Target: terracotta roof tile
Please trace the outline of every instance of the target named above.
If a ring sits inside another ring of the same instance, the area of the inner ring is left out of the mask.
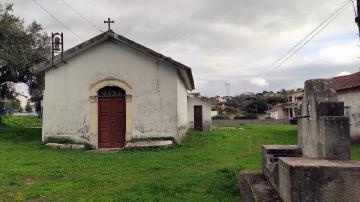
[[[334,80],[335,89],[338,91],[345,90],[353,88],[360,87],[360,72],[358,72],[356,73],[344,76],[340,76],[332,78],[333,82]]]

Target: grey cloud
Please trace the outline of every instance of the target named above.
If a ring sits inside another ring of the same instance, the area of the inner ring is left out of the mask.
[[[304,79],[328,76],[345,70],[352,72],[357,71],[357,58],[345,64],[327,60],[318,54],[321,50],[339,43],[351,43],[347,40],[334,42],[335,38],[348,38],[353,33],[352,39],[356,39],[356,28],[353,22],[354,15],[351,6],[346,11],[313,41],[280,70],[265,77],[269,83],[270,87],[262,88],[249,84],[250,78],[257,77],[270,68],[272,62],[310,31],[333,11],[339,4],[339,0],[304,0],[300,1],[278,0],[196,0],[179,0],[175,1],[161,0],[136,0],[132,1],[122,0],[115,1],[109,0],[64,0],[102,29],[107,30],[103,20],[110,16],[116,21],[113,26],[114,31],[192,67],[198,91],[208,95],[225,94],[224,82],[232,82],[231,94],[247,91],[275,90],[285,87],[302,87]],[[13,0],[15,4],[15,12],[28,21],[35,20],[42,24],[49,32],[61,31],[65,32],[66,48],[70,47],[82,41],[75,37],[40,9],[33,1]],[[84,40],[100,33],[81,18],[59,0],[48,1],[44,0],[37,0],[62,21]],[[303,66],[303,60],[309,61]]]

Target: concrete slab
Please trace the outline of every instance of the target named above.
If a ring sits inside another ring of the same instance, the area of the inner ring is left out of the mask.
[[[300,157],[280,157],[278,166],[279,178],[279,193],[281,197],[285,202],[310,201],[326,202],[359,201],[360,197],[360,162],[352,161],[329,160],[321,159],[312,159]]]
[[[148,140],[150,141],[144,141],[130,142],[125,145],[125,149],[134,149],[151,148],[164,148],[169,147],[173,145],[173,141],[171,140],[158,140],[154,141]]]
[[[52,143],[46,143],[48,144],[44,144],[48,147],[52,148],[67,149],[84,149],[84,145],[76,144],[68,144]]]
[[[360,169],[360,161],[353,161],[349,160],[345,161],[341,160],[335,160],[317,159],[313,159],[301,157],[280,157],[279,160],[283,161],[287,165],[293,167],[297,166],[308,167],[329,167],[356,168]]]
[[[237,178],[242,200],[245,202],[281,202],[280,196],[267,180],[265,176],[260,172],[254,171],[242,171],[237,173]]]
[[[278,178],[278,158],[281,157],[297,157],[302,155],[300,147],[297,145],[263,145],[262,148],[262,169],[263,173],[275,189],[278,190],[279,183]]]
[[[107,148],[109,149],[103,148],[105,149],[90,150],[86,151],[88,152],[95,153],[116,153],[125,149],[121,148]]]

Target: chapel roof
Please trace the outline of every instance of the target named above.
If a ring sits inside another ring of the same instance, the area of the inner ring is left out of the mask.
[[[340,76],[332,78],[333,79],[336,91],[349,90],[347,89],[358,88],[360,87],[360,72],[358,72],[356,73],[344,76]]]
[[[155,58],[166,63],[173,65],[178,69],[183,77],[187,77],[185,80],[186,85],[189,90],[194,90],[194,82],[191,68],[181,63],[176,61],[169,57],[163,55],[155,51],[140,44],[114,32],[111,30],[102,33],[92,38],[65,51],[63,55],[63,60],[60,58],[60,54],[54,57],[54,65],[51,64],[51,60],[47,60],[43,62],[36,64],[32,67],[32,71],[37,72],[41,72],[49,69],[61,63],[61,62],[70,58],[86,50],[91,47],[104,41],[108,39],[114,39],[145,54]]]

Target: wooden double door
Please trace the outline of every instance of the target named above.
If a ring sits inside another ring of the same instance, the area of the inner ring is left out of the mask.
[[[98,140],[98,148],[121,148],[125,146],[126,124],[126,106],[125,97],[99,97],[98,102],[98,117],[99,115],[98,122],[98,127],[99,131]]]

